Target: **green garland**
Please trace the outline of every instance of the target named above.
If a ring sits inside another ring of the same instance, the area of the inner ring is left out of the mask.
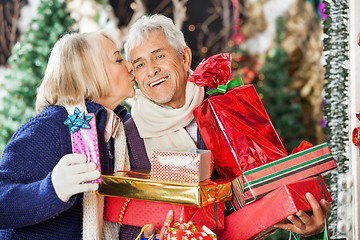
[[[338,201],[337,197],[338,189],[338,173],[349,173],[349,159],[346,154],[348,146],[348,134],[349,130],[348,121],[348,70],[345,65],[348,59],[348,30],[347,26],[348,14],[348,0],[328,0],[323,3],[325,3],[325,13],[328,15],[323,24],[325,37],[324,42],[324,51],[326,62],[324,106],[326,125],[325,131],[327,135],[327,140],[335,160],[336,160],[338,167],[337,171],[331,172],[325,179],[327,185],[333,200],[329,214],[329,233],[332,238],[343,237],[337,230],[338,215],[337,217]]]

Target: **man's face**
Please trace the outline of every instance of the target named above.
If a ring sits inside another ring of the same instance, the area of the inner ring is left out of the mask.
[[[159,104],[169,106],[175,108],[179,108],[183,106],[185,102],[185,91],[187,80],[187,73],[190,69],[191,57],[191,52],[189,48],[185,47],[184,52],[180,58],[178,56],[174,48],[168,44],[166,37],[164,34],[158,31],[152,31],[144,41],[130,52],[130,56],[134,65],[135,78],[141,91],[146,97]]]

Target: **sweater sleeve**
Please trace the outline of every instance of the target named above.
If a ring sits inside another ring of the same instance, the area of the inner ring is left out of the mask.
[[[57,196],[53,187],[51,179],[51,174],[54,167],[66,152],[66,139],[60,126],[46,121],[36,121],[32,120],[25,124],[16,132],[4,151],[0,163],[0,228],[15,228],[27,226],[35,224],[56,216],[62,212],[70,208],[74,203],[76,197],[72,197],[67,203],[62,202]]]

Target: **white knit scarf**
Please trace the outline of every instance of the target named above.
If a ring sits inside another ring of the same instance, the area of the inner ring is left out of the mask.
[[[193,110],[200,105],[204,98],[204,89],[191,82],[187,82],[186,89],[186,97],[184,106],[177,109],[157,104],[147,98],[139,91],[137,92],[131,113],[140,135],[144,140],[146,149],[149,159],[151,159],[152,152],[157,149],[196,149],[196,144],[188,133],[185,128],[194,118],[193,114]]]
[[[106,221],[103,225],[104,197],[97,195],[95,191],[90,192],[85,192],[83,196],[83,233],[82,235],[84,240],[92,240],[111,239],[117,233],[112,230],[108,230]],[[127,150],[125,133],[123,125],[120,121],[114,142],[114,167],[115,171],[120,170],[130,170],[130,163]],[[76,106],[80,111],[84,111],[87,113],[85,102]],[[75,106],[66,105],[65,107],[69,114],[73,114]],[[118,234],[117,237],[118,240]]]

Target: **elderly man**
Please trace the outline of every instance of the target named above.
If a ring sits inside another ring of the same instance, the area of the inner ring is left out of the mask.
[[[207,97],[204,88],[199,87],[187,81],[190,74],[192,55],[190,48],[186,45],[183,34],[173,23],[171,19],[161,15],[144,16],[131,26],[128,39],[125,45],[126,58],[133,63],[136,80],[141,91],[137,93],[132,109],[132,117],[124,125],[128,143],[131,168],[150,169],[149,159],[152,153],[157,147],[183,149],[188,148],[206,148],[198,129],[192,111]],[[318,203],[311,194],[307,194],[308,200],[313,208],[313,215],[309,216],[303,210],[287,218],[292,223],[282,224],[277,224],[278,227],[307,236],[319,233],[324,230],[324,217],[331,206],[324,200]]]

